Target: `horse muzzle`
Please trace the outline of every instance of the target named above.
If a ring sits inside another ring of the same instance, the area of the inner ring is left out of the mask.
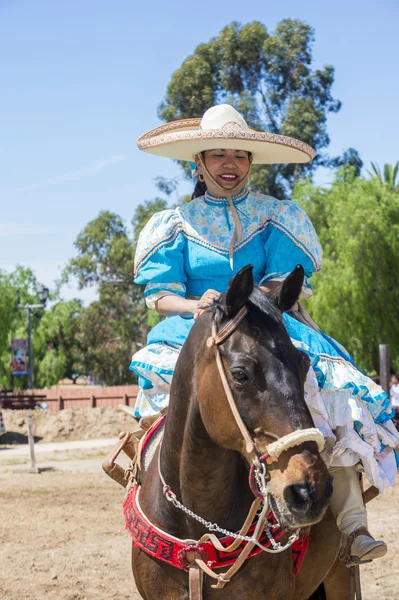
[[[331,497],[332,491],[332,478],[329,474],[324,490],[322,494],[317,494],[316,486],[312,483],[304,481],[293,483],[286,486],[283,491],[283,498],[288,509],[293,516],[300,518],[310,518],[318,520],[319,514],[323,515]]]
[[[332,478],[320,456],[306,450],[288,457],[286,468],[281,472],[275,472],[272,476],[269,486],[271,505],[279,520],[281,525],[292,528],[307,526],[315,523],[321,520],[329,503],[333,491]]]

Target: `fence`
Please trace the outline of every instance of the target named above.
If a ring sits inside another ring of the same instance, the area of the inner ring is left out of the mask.
[[[139,387],[136,385],[129,386],[111,386],[107,387],[97,386],[89,386],[79,387],[24,390],[20,392],[16,391],[12,392],[13,398],[18,398],[19,394],[28,405],[30,396],[40,396],[42,401],[48,405],[51,412],[57,412],[64,409],[75,408],[114,407],[122,404],[134,407],[136,400]],[[0,395],[0,400],[7,398],[9,394],[6,392]]]

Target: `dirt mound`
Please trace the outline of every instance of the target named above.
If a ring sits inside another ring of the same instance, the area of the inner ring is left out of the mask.
[[[48,410],[33,410],[33,417],[35,442],[42,443],[109,438],[117,437],[120,431],[131,430],[136,426],[136,422],[133,418],[122,411],[115,408],[100,407],[98,408],[86,408],[66,409],[56,413],[52,413]],[[0,438],[0,443],[4,444],[11,443],[27,443],[27,410],[3,410],[4,421],[7,432]]]

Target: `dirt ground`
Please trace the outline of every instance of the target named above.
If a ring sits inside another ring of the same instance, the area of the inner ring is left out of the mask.
[[[60,456],[38,454],[38,464],[43,470],[39,475],[16,472],[23,464],[6,464],[3,436],[0,440],[0,599],[5,600],[102,600],[119,599],[140,600],[132,579],[130,563],[130,539],[124,528],[121,507],[125,491],[103,474],[100,466],[107,449],[85,454],[65,453]],[[375,536],[385,539],[389,546],[389,553],[384,559],[362,567],[363,600],[393,600],[398,597],[399,578],[398,567],[399,540],[398,529],[399,484],[393,489],[389,490],[370,505],[370,527]],[[101,434],[100,416],[90,416],[97,424],[96,434],[92,436],[87,432],[87,415],[74,415],[75,425],[74,435],[78,429],[93,438],[110,437],[133,423],[118,411],[111,411],[114,430],[110,432],[106,423],[105,433]],[[42,434],[44,439],[52,441],[50,433]],[[78,409],[78,411],[100,411],[103,409]],[[11,419],[6,420],[7,428],[11,432]],[[80,418],[84,422],[82,427],[76,425]]]
[[[43,443],[108,438],[118,435],[119,431],[131,428],[134,421],[132,417],[118,409],[99,407],[94,409],[90,408],[66,409],[56,413],[52,413],[48,410],[32,410],[35,442]],[[27,443],[27,416],[24,410],[9,410],[3,410],[3,415],[6,428],[6,432],[0,439],[0,444],[16,444]]]

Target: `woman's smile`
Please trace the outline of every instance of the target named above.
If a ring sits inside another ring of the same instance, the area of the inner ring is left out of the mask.
[[[235,183],[238,179],[238,175],[234,173],[223,173],[217,176],[220,179],[225,183]]]
[[[250,166],[250,161],[248,152],[237,149],[217,149],[204,152],[204,162],[209,174],[213,177],[214,182],[208,176],[207,172],[203,174],[208,191],[217,196],[220,191],[214,184],[215,183],[226,190],[233,189],[247,176]]]

